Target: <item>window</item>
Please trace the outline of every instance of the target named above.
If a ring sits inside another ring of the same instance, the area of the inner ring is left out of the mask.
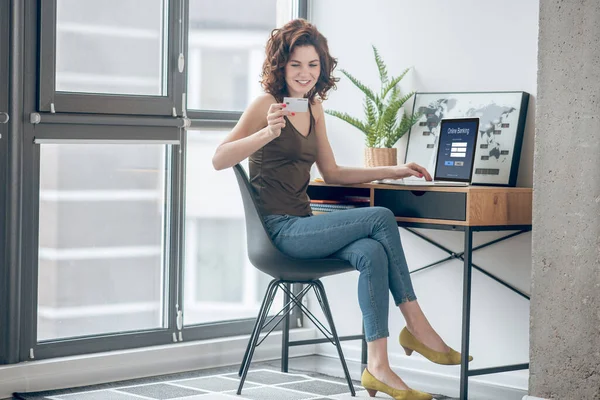
[[[238,185],[232,170],[215,171],[211,164],[212,154],[228,131],[208,131],[190,130],[188,134],[187,147],[185,218],[186,223],[184,289],[185,303],[184,321],[186,325],[201,324],[256,317],[270,277],[253,267],[248,259],[246,247],[246,232],[243,207]],[[273,304],[272,311],[277,312],[282,305],[282,295]]]
[[[164,307],[163,288],[165,265],[165,211],[168,205],[165,185],[167,173],[166,155],[169,145],[97,144],[43,144],[41,148],[40,174],[38,322],[38,341],[157,328],[165,326],[163,311]]]
[[[210,156],[225,133],[214,128],[230,127],[251,99],[260,92],[259,77],[268,32],[290,18],[292,0],[105,0],[28,0],[11,9],[25,24],[11,27],[5,2],[0,2],[0,55],[8,55],[11,37],[16,37],[16,74],[8,75],[8,57],[0,57],[0,78],[24,97],[12,103],[16,115],[28,115],[27,120],[10,118],[23,128],[0,148],[6,155],[6,166],[19,165],[23,168],[11,169],[11,184],[1,185],[0,210],[12,212],[4,239],[10,263],[0,263],[0,275],[8,278],[0,290],[0,319],[12,321],[0,343],[0,364],[18,362],[250,333],[269,278],[250,265],[247,258],[243,210],[234,176],[213,171]],[[186,132],[184,116],[186,103],[202,109],[187,116],[210,130]],[[0,107],[9,99],[0,93]]]
[[[264,47],[270,33],[277,25],[277,7],[283,7],[288,2],[273,0],[222,0],[218,2],[210,0],[190,0],[188,51],[189,64],[188,73],[188,108],[202,110],[241,111],[248,105],[250,101],[262,92],[260,84],[260,75],[264,58]]]
[[[179,68],[178,59],[184,61],[184,1],[168,0],[109,0],[101,1],[79,0],[45,0],[39,3],[40,27],[40,51],[38,111],[56,113],[81,113],[168,116],[181,116],[183,112],[183,82],[185,70]]]
[[[166,94],[166,31],[168,11],[165,0],[107,0],[101,1],[57,0],[56,45],[56,90],[63,92],[74,92],[162,96]]]

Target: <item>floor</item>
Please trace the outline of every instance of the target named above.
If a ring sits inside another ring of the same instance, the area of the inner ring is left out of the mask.
[[[20,394],[13,399],[21,400],[194,400],[228,399],[249,400],[330,400],[371,399],[358,381],[354,382],[357,397],[351,397],[338,359],[324,356],[313,356],[290,358],[289,374],[281,374],[279,361],[253,362],[241,396],[236,395],[239,378],[237,374],[238,366],[232,366],[192,371],[181,373],[56,391]],[[457,400],[447,394],[458,396],[458,381],[437,376],[428,377],[417,371],[405,370],[400,373],[404,380],[417,389],[442,392],[447,395],[433,394],[436,400]],[[518,389],[472,381],[469,387],[469,400],[522,400],[527,391]],[[359,379],[362,369],[360,363],[348,360],[348,367],[354,379]],[[392,398],[382,393],[378,393],[376,398],[385,399]]]
[[[358,398],[370,398],[359,382],[354,382],[357,397],[351,397],[347,383],[344,379],[320,373],[314,371],[316,365],[326,365],[330,361],[323,357],[305,357],[291,360],[289,364],[294,366],[288,374],[280,373],[278,361],[253,363],[245,383],[241,396],[236,395],[239,379],[236,366],[195,371],[183,373],[87,387],[45,392],[20,394],[14,399],[37,400],[137,400],[143,399],[152,400],[223,400],[227,399],[270,400],[346,400]],[[436,400],[452,400],[448,397],[437,395]],[[378,393],[377,398],[391,398],[384,394]]]

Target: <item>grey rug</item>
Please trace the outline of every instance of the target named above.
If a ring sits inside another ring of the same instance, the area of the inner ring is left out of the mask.
[[[270,400],[321,400],[330,399],[347,400],[359,398],[370,398],[367,392],[355,382],[356,397],[351,397],[347,384],[344,380],[310,372],[298,372],[282,373],[267,364],[263,364],[249,371],[241,396],[236,395],[239,379],[235,369],[231,367],[169,375],[109,384],[35,393],[17,393],[15,398],[25,400],[138,400],[142,399],[153,400],[231,400],[235,399]],[[378,393],[377,398],[391,398],[383,393]],[[438,400],[450,400],[445,396],[434,396]]]

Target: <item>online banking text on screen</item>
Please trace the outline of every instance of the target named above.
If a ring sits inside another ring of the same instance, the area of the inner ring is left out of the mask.
[[[476,120],[470,120],[461,121],[442,121],[440,129],[440,138],[435,178],[447,179],[469,180],[472,169],[473,155],[478,132],[477,131],[478,124]]]

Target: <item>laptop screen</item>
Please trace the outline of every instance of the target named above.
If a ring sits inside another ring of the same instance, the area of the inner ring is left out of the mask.
[[[434,180],[440,180],[470,182],[473,167],[479,123],[479,118],[465,118],[463,119],[445,119],[441,121],[439,137],[437,159]]]

